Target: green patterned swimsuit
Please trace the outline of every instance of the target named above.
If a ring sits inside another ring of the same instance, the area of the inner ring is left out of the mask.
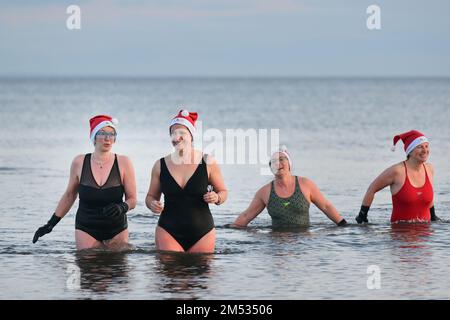
[[[268,212],[272,219],[272,226],[276,227],[283,226],[305,227],[309,226],[309,209],[310,205],[309,203],[301,192],[297,176],[295,176],[296,185],[293,195],[287,198],[282,198],[277,195],[275,191],[274,181],[272,181],[271,187],[271,191],[267,208]]]

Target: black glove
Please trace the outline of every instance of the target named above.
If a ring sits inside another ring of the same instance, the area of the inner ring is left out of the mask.
[[[367,206],[362,205],[359,213],[357,217],[356,218],[357,223],[359,224],[364,223],[362,222],[368,223],[367,215],[370,208],[371,207]]]
[[[121,202],[123,203],[116,204],[114,203],[103,208],[102,210],[102,214],[105,216],[109,217],[113,217],[125,214],[129,209],[129,207],[127,203],[125,202]]]
[[[41,227],[35,232],[32,242],[35,243],[39,240],[38,239],[46,234],[51,232],[54,227],[61,219],[62,218],[58,217],[54,214],[53,214],[49,221],[45,225]]]
[[[434,206],[430,208],[431,221],[441,221],[441,219],[440,218],[436,216],[435,212],[435,208]]]
[[[343,226],[347,225],[347,223],[345,219],[344,218],[336,225],[340,227]]]

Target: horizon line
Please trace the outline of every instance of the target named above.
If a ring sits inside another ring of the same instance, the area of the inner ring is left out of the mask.
[[[150,76],[144,76],[140,75],[136,76],[126,75],[88,75],[84,76],[76,75],[0,75],[0,80],[180,80],[184,79],[189,80],[215,79],[222,80],[235,80],[233,79],[243,80],[286,79],[306,79],[310,80],[331,79],[376,79],[444,79],[450,79],[450,75],[170,75],[164,76],[160,75]]]

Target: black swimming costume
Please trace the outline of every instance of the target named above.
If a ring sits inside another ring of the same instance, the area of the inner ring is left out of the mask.
[[[203,200],[203,195],[207,193],[208,182],[207,167],[206,163],[203,159],[192,176],[188,181],[183,190],[177,183],[170,173],[166,165],[165,159],[161,158],[160,162],[161,166],[160,178],[161,190],[164,195],[165,205],[158,222],[158,225],[170,234],[183,248],[186,251],[190,248],[204,236],[214,228],[214,222],[208,204]]]
[[[98,185],[93,176],[90,163],[91,154],[87,154],[84,159],[80,181],[78,188],[79,198],[79,207],[76,216],[76,223],[75,228],[85,232],[100,241],[112,239],[115,236],[127,228],[127,218],[126,214],[111,217],[105,216],[101,213],[103,208],[113,203],[121,204],[124,194],[124,188],[121,181],[117,158],[115,154],[115,160],[112,168],[107,180],[103,186]]]

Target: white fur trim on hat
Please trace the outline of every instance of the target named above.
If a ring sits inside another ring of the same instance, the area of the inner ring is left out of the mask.
[[[405,151],[408,156],[413,150],[415,148],[419,145],[423,143],[429,142],[427,138],[425,136],[421,136],[412,141]]]
[[[95,141],[95,137],[98,131],[105,127],[109,127],[107,126],[114,128],[116,131],[117,132],[116,126],[115,127],[114,120],[115,120],[117,121],[116,124],[119,122],[117,120],[117,119],[113,119],[113,121],[104,121],[100,123],[92,130],[90,138],[92,143],[96,142]]]
[[[287,148],[285,145],[282,145],[279,149],[278,151],[274,152],[275,153],[271,156],[273,157],[274,154],[279,153],[285,155],[287,158],[289,163],[290,169],[291,172],[293,167],[292,163],[291,158],[288,153]]]
[[[179,117],[178,117],[171,120],[169,128],[174,125],[177,124],[183,125],[187,127],[190,132],[193,137],[196,131],[195,127],[193,126],[191,122],[186,119]]]

